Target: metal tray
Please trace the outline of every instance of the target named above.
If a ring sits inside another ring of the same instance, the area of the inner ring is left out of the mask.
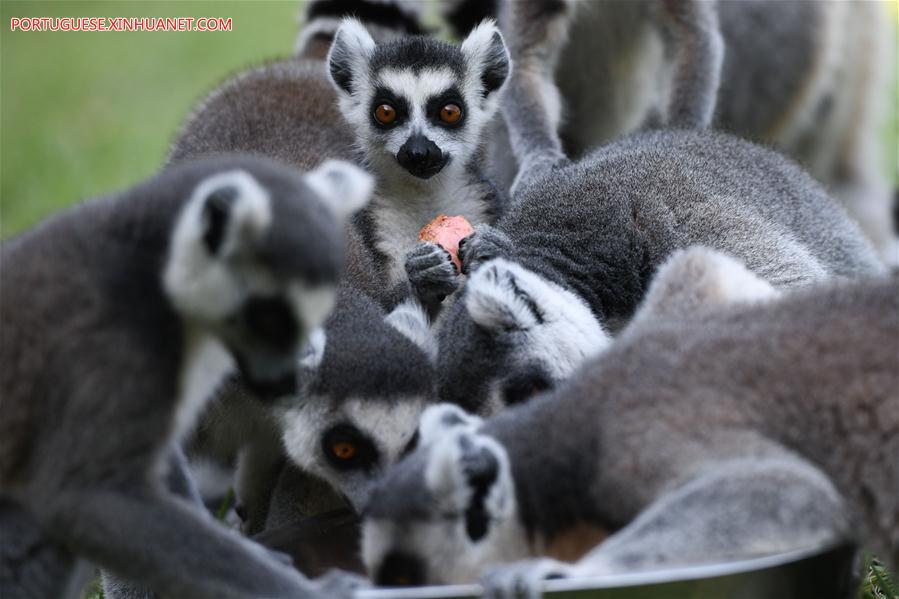
[[[565,599],[638,599],[663,597],[667,599],[732,598],[797,598],[822,599],[852,597],[857,590],[856,551],[854,546],[843,544],[801,550],[752,559],[680,568],[591,578],[551,580],[544,583],[543,592],[546,597]],[[355,593],[356,599],[460,599],[481,597],[481,587],[475,584],[423,587],[371,589]]]

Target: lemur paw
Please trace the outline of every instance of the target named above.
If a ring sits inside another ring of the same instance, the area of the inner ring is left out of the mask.
[[[336,569],[332,569],[327,571],[324,575],[314,580],[315,590],[321,597],[340,599],[344,598],[351,599],[354,595],[356,591],[370,587],[370,582],[365,578],[356,574]]]
[[[492,599],[537,599],[543,595],[543,584],[546,580],[573,576],[573,566],[547,557],[533,560],[526,560],[487,568],[482,574],[481,583],[484,590],[484,597]]]
[[[451,294],[459,287],[458,273],[449,252],[440,246],[430,242],[420,242],[406,254],[405,269],[414,292],[424,305],[428,305],[442,301],[446,296]]]
[[[488,225],[477,225],[473,234],[459,241],[459,258],[462,265],[461,269],[463,274],[471,274],[483,263],[497,257],[508,257],[512,252],[512,242],[504,233]]]

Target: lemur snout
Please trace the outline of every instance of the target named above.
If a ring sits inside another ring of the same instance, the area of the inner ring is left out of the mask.
[[[446,162],[446,157],[435,143],[421,134],[414,134],[402,145],[397,153],[396,158],[399,164],[414,176],[424,179],[430,178],[441,170]]]

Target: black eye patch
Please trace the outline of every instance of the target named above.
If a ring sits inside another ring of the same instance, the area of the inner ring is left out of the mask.
[[[433,123],[439,126],[449,129],[455,129],[460,127],[465,123],[467,108],[461,93],[454,85],[442,93],[428,99],[425,109],[425,113],[428,119]],[[443,121],[440,116],[441,109],[448,104],[453,104],[457,106],[461,109],[462,115],[460,119],[453,123],[448,123]]]
[[[370,106],[370,119],[374,126],[379,129],[390,129],[406,121],[409,115],[409,108],[407,100],[403,97],[397,95],[386,87],[378,86],[375,90]],[[381,104],[389,104],[396,112],[396,118],[390,124],[384,124],[378,121],[375,117],[375,111]]]
[[[331,428],[322,436],[321,449],[330,465],[338,470],[345,471],[360,470],[369,472],[379,461],[379,451],[369,437],[352,424],[346,423],[340,423]]]
[[[298,335],[298,326],[293,312],[287,302],[282,297],[268,297],[266,298],[252,298],[246,302],[242,310],[242,318],[245,326],[253,336],[262,339],[265,343],[280,349],[289,350],[296,342]]]

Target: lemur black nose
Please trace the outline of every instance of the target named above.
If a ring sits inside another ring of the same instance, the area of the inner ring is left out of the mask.
[[[422,134],[414,134],[401,147],[396,156],[397,162],[412,175],[421,178],[426,179],[438,173],[443,167],[446,161],[445,156],[437,145]]]

